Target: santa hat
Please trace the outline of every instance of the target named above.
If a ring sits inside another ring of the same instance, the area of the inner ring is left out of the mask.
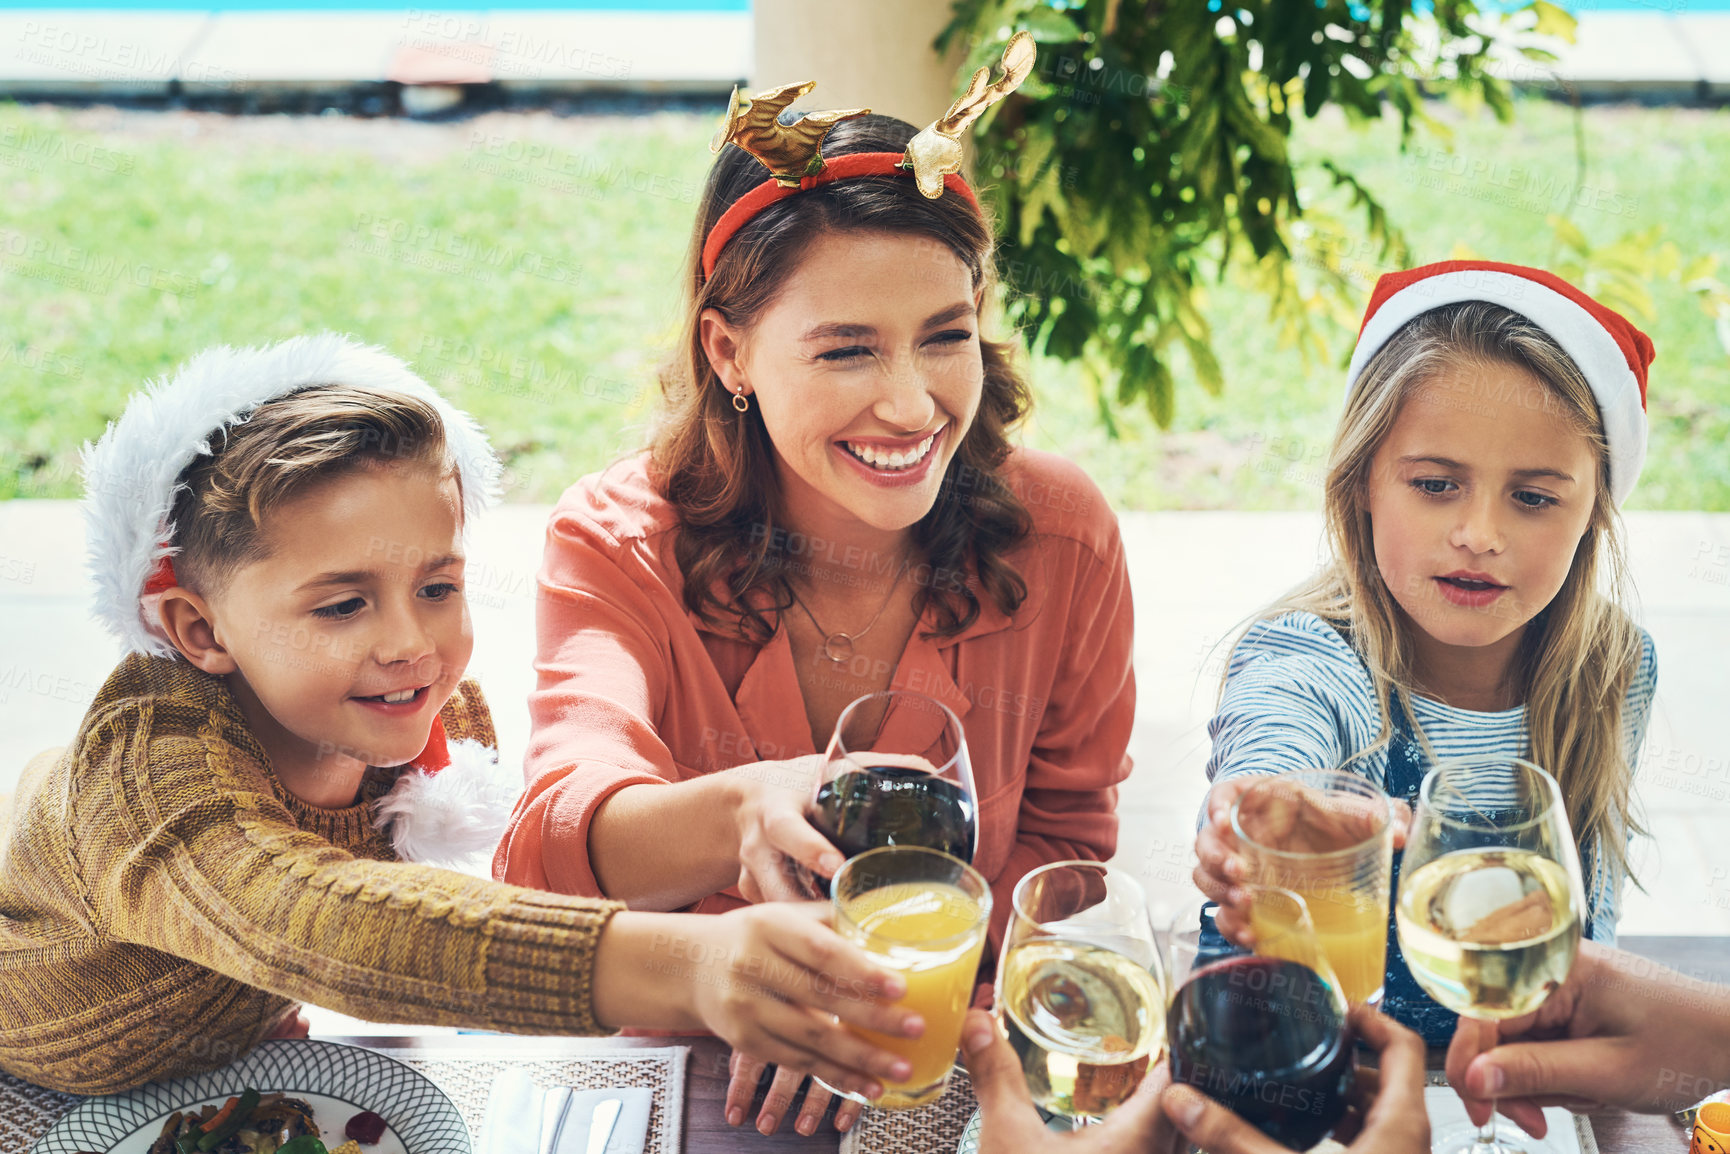
[[[1619,506],[1633,490],[1647,452],[1646,397],[1648,370],[1655,354],[1651,340],[1628,320],[1555,275],[1537,268],[1487,261],[1447,261],[1382,276],[1372,294],[1348,372],[1348,397],[1369,361],[1405,324],[1434,309],[1459,302],[1482,301],[1505,307],[1544,329],[1565,351],[1588,380],[1598,406],[1610,454],[1611,495]]]
[[[96,588],[95,615],[130,651],[174,660],[180,657],[162,630],[156,607],[162,592],[176,584],[171,558],[177,551],[170,517],[183,472],[198,456],[210,454],[220,432],[247,420],[260,405],[310,386],[340,383],[402,394],[427,402],[437,411],[460,477],[466,524],[496,499],[500,467],[483,432],[471,417],[454,408],[396,357],[335,333],[289,339],[264,348],[215,347],[198,354],[172,375],[133,395],[123,414],[83,456],[89,568]],[[521,782],[498,772],[496,753],[470,740],[448,748],[441,720],[435,718],[427,746],[380,805],[402,858],[475,868],[481,849],[490,852],[502,835]]]

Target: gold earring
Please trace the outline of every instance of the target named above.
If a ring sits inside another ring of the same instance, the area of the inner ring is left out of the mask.
[[[736,411],[742,414],[749,410],[751,404],[741,389],[734,393],[731,402]]]

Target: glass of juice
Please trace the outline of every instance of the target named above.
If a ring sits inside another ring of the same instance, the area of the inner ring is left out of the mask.
[[[954,1065],[964,1016],[970,1003],[989,924],[992,898],[984,878],[966,862],[941,851],[915,846],[891,846],[869,850],[846,860],[831,882],[836,931],[869,953],[880,966],[899,972],[907,983],[907,992],[896,1004],[919,1013],[926,1024],[920,1037],[911,1039],[854,1028],[861,1037],[909,1060],[914,1069],[906,1082],[885,1082],[886,1093],[873,1104],[854,1094],[845,1096],[890,1110],[910,1109],[935,1101],[944,1091]]]
[[[1293,891],[1303,899],[1320,945],[1349,1002],[1379,1002],[1384,983],[1389,922],[1393,839],[1392,802],[1378,786],[1355,774],[1337,770],[1306,770],[1267,775],[1240,795],[1231,812],[1232,827],[1253,886]],[[1259,938],[1281,911],[1252,902],[1251,924]]]
[[[864,695],[848,705],[838,719],[826,753],[826,764],[807,808],[808,821],[848,858],[882,846],[924,846],[971,863],[977,848],[976,794],[964,730],[953,712],[936,699],[917,692],[896,690]],[[810,893],[828,896],[829,878],[802,877]]]
[[[1579,947],[1585,904],[1578,851],[1559,786],[1544,769],[1518,758],[1492,758],[1446,762],[1425,775],[1406,849],[1396,916],[1400,943],[1415,980],[1438,1003],[1466,1017],[1494,1021],[1530,1014],[1568,977]],[[1437,1135],[1433,1149],[1441,1154],[1537,1154],[1554,1148],[1511,1127],[1499,1131],[1494,1113],[1484,1127],[1464,1126]]]
[[[1129,873],[1097,862],[1072,861],[1049,864],[1024,875],[1013,893],[1013,910],[998,971],[997,1008],[1010,1044],[1021,1061],[1031,1097],[1038,1107],[1083,1126],[1100,1120],[1134,1093],[1165,1044],[1163,966],[1144,889]]]
[[[1172,1081],[1191,1084],[1285,1147],[1306,1151],[1343,1120],[1354,1084],[1353,1037],[1346,1018],[1347,1004],[1319,946],[1303,899],[1290,891],[1257,888],[1254,896],[1265,912],[1253,952],[1202,931],[1212,909],[1190,910],[1174,923],[1168,942],[1172,996],[1166,1023]]]

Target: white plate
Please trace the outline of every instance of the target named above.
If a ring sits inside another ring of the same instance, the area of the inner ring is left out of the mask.
[[[390,1129],[377,1145],[363,1148],[370,1154],[473,1154],[468,1128],[459,1111],[442,1090],[411,1067],[365,1048],[301,1039],[266,1042],[238,1062],[209,1073],[149,1084],[124,1093],[88,1099],[60,1120],[32,1147],[32,1154],[76,1154],[80,1151],[100,1151],[106,1154],[145,1154],[171,1113],[223,1102],[250,1086],[263,1093],[282,1092],[312,1104],[324,1143],[333,1149],[344,1141],[343,1130],[350,1118],[365,1110],[384,1117]]]
[[[979,1139],[982,1122],[982,1114],[976,1110],[971,1117],[965,1128],[958,1147],[957,1154],[978,1154]]]

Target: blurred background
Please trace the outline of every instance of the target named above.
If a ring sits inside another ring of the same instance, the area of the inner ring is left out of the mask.
[[[1183,871],[1203,778],[1207,720],[1231,628],[1315,563],[1321,478],[1357,318],[1380,272],[1460,255],[1549,266],[1629,315],[1655,339],[1651,453],[1628,519],[1645,621],[1660,643],[1660,711],[1639,774],[1654,833],[1626,932],[1730,932],[1730,739],[1720,722],[1730,671],[1730,277],[1730,0],[1545,3],[1007,0],[664,0],[471,10],[376,9],[329,3],[99,6],[0,7],[0,794],[30,752],[69,739],[115,652],[88,619],[77,508],[79,447],[119,414],[126,395],[211,343],[253,344],[331,328],[386,346],[484,423],[507,466],[507,507],[476,528],[477,672],[496,706],[507,761],[523,751],[533,586],[546,508],[571,481],[642,445],[655,398],[655,369],[676,327],[692,218],[729,90],[819,80],[804,108],[867,106],[925,125],[1019,27],[1040,42],[1035,76],[976,126],[972,174],[1003,235],[999,333],[1021,339],[1038,403],[1023,440],[1082,461],[1122,515],[1136,584],[1142,695],[1121,855],[1148,873]]]

